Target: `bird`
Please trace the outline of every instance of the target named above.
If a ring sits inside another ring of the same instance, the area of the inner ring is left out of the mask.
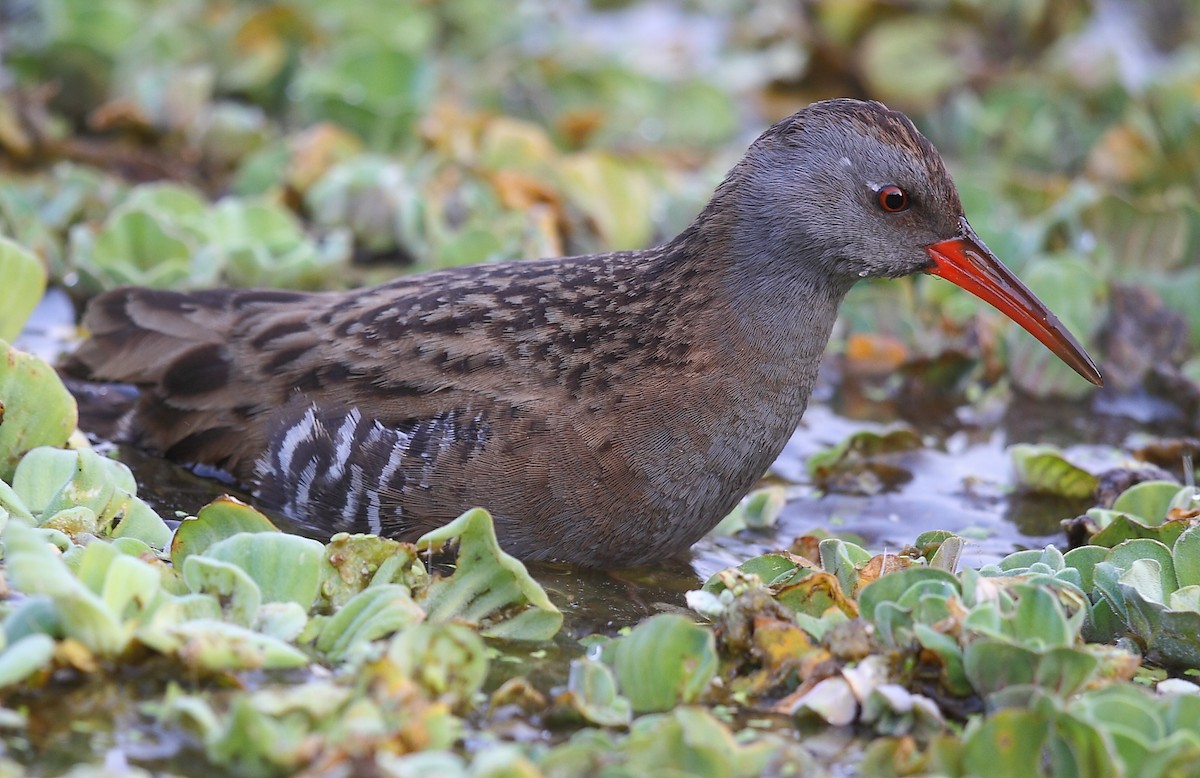
[[[252,289],[165,290],[125,286],[92,299],[82,322],[89,335],[69,359],[68,369],[86,379],[135,385],[139,399],[120,421],[120,438],[179,461],[218,467],[249,487],[257,502],[319,533],[364,532],[410,541],[479,505],[491,511],[501,548],[523,560],[554,560],[585,567],[618,568],[651,564],[682,553],[715,526],[769,468],[801,420],[840,306],[849,289],[860,280],[928,273],[949,280],[1006,313],[1093,385],[1104,383],[1096,364],[1073,336],[973,232],[940,155],[908,117],[877,102],[842,98],[813,103],[762,132],[724,178],[697,217],[679,235],[655,247],[582,256],[501,262],[402,276],[375,287],[319,292]]]

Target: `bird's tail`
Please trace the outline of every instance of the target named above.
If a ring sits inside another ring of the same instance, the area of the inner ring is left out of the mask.
[[[90,335],[62,365],[64,373],[88,380],[132,384],[140,388],[140,398],[117,427],[120,439],[156,449],[178,460],[217,465],[242,476],[251,471],[261,435],[252,421],[263,405],[273,402],[262,385],[262,367],[245,362],[256,354],[241,343],[244,331],[267,318],[292,311],[310,295],[299,292],[225,289],[183,292],[128,287],[117,289],[98,296],[89,304],[82,323]]]

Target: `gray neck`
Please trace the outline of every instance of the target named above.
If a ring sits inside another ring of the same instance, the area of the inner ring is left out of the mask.
[[[731,219],[705,220],[704,215],[676,241],[688,247],[678,255],[695,257],[700,250],[712,288],[719,290],[707,322],[679,322],[681,329],[700,325],[718,357],[704,370],[709,379],[697,382],[687,402],[696,411],[688,428],[705,430],[700,459],[685,470],[687,483],[660,484],[674,520],[661,530],[685,545],[695,541],[723,517],[777,458],[805,411],[840,303],[852,284],[831,281],[814,270],[821,265],[789,248],[761,240],[752,220]],[[677,502],[682,491],[688,510]],[[719,409],[719,413],[707,415],[705,408]]]

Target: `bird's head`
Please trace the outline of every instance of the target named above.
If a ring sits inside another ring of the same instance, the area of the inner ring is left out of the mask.
[[[965,217],[957,191],[937,151],[905,115],[875,102],[840,99],[816,103],[771,127],[758,138],[721,188],[737,205],[733,210],[752,229],[736,231],[739,253],[773,263],[803,263],[805,272],[816,274],[833,287],[844,289],[859,279],[903,276],[924,272],[944,278],[988,302],[1022,326],[1086,379],[1099,386],[1103,381],[1092,359],[1040,300],[979,239]]]

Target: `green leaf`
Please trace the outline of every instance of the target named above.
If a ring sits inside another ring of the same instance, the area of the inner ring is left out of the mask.
[[[234,535],[211,545],[202,552],[202,556],[231,563],[244,570],[260,589],[263,603],[282,602],[295,602],[307,611],[316,599],[319,590],[321,565],[323,561],[324,545],[312,539],[276,532],[251,532]]]
[[[437,548],[455,538],[460,540],[455,573],[448,578],[437,578],[415,598],[431,622],[462,620],[478,627],[482,635],[513,640],[545,640],[557,633],[562,623],[562,614],[550,601],[542,587],[530,576],[522,563],[502,551],[496,539],[491,517],[487,511],[477,508],[466,512],[453,521],[421,537],[417,543],[418,549]]]
[[[50,666],[53,660],[55,651],[55,642],[53,638],[44,634],[33,633],[24,636],[4,647],[0,654],[0,688],[12,686],[22,682],[35,673]]]
[[[940,569],[953,574],[958,571],[962,556],[967,544],[966,539],[958,536],[950,536],[941,541],[937,546],[937,550],[929,560],[929,566],[934,569]]]
[[[755,490],[742,499],[738,504],[711,532],[718,535],[731,535],[745,529],[761,529],[773,526],[786,505],[787,499],[787,489],[779,486],[771,486]]]
[[[152,213],[161,218],[174,221],[181,224],[198,225],[202,223],[208,209],[208,203],[203,195],[192,187],[173,182],[152,182],[138,185],[132,188],[119,207],[125,211],[142,210]]]
[[[1166,545],[1172,545],[1191,522],[1183,518],[1165,521],[1157,520],[1145,520],[1137,516],[1094,508],[1087,511],[1087,519],[1102,528],[1088,539],[1091,544],[1110,548],[1115,547],[1128,540],[1141,539],[1155,540]]]
[[[964,82],[970,74],[953,52],[963,49],[974,50],[980,45],[972,28],[948,16],[929,16],[903,15],[879,21],[853,50],[858,53],[860,71],[866,80],[871,93],[879,99],[914,107],[933,107],[941,94]],[[913,51],[926,52],[908,67],[901,69],[895,68],[895,63],[906,58]]]
[[[1166,604],[1170,610],[1177,611],[1192,611],[1200,613],[1200,586],[1196,585],[1189,585],[1171,592]]]
[[[198,670],[223,671],[263,669],[282,669],[306,666],[310,662],[304,653],[280,640],[235,624],[208,619],[191,619],[165,628],[139,630],[139,639],[161,652],[175,655],[188,667]]]
[[[968,774],[998,778],[1025,778],[1041,775],[1042,749],[1047,733],[1047,727],[1043,717],[1028,711],[1011,709],[999,711],[985,719],[974,719],[963,735],[963,764]]]
[[[426,585],[430,578],[420,559],[415,545],[373,535],[338,533],[326,543],[325,564],[322,568],[321,595],[333,609],[339,608],[367,587],[389,584],[401,584],[411,591]]]
[[[70,571],[59,554],[43,540],[41,533],[13,521],[5,529],[4,540],[6,553],[5,572],[15,587],[28,595],[44,595],[53,601],[65,636],[74,638],[94,652],[103,656],[115,656],[124,651],[130,640],[132,628],[122,624],[120,617],[110,609],[98,593],[90,589]]]
[[[913,632],[923,648],[938,655],[943,665],[942,678],[948,690],[956,696],[965,696],[971,694],[972,688],[964,668],[963,650],[956,637],[936,631],[926,624],[913,624]],[[981,688],[976,684],[975,689]]]
[[[963,666],[965,675],[976,692],[985,697],[1007,688],[1032,684],[1035,678],[1037,653],[1030,648],[996,640],[985,639],[974,641],[967,645],[963,653]]]
[[[77,538],[86,535],[100,535],[99,521],[94,510],[86,506],[60,509],[41,523],[42,528],[54,529],[62,532],[72,538]]]
[[[332,662],[341,661],[367,643],[384,637],[422,621],[426,613],[414,603],[407,587],[395,584],[383,584],[368,588],[353,597],[325,623],[317,639],[316,648],[327,655]]]
[[[1143,560],[1152,562],[1158,568],[1154,571],[1157,578],[1155,584],[1160,594],[1158,601],[1162,603],[1164,596],[1178,588],[1178,582],[1175,573],[1171,550],[1159,541],[1146,539],[1135,539],[1122,543],[1111,550],[1107,561],[1123,571],[1131,570],[1136,562]]]
[[[78,452],[49,446],[43,446],[29,452],[20,462],[11,480],[15,491],[25,506],[36,515],[42,513],[54,497],[75,474],[77,465]]]
[[[807,464],[809,475],[815,477],[825,477],[830,473],[837,470],[859,467],[863,463],[882,456],[907,452],[921,449],[924,445],[919,435],[908,427],[896,427],[880,432],[869,430],[861,430],[853,433],[831,448],[819,452],[809,457]]]
[[[1125,774],[1114,762],[1113,756],[1103,734],[1094,726],[1067,715],[1056,716],[1053,730],[1054,736],[1050,741],[1050,762],[1055,775],[1070,776],[1095,776],[1099,778],[1116,778]]]
[[[1122,574],[1119,580],[1121,584],[1131,587],[1144,599],[1157,604],[1164,604],[1168,595],[1172,590],[1164,587],[1164,572],[1160,563],[1153,559],[1137,559],[1131,562]]]
[[[681,703],[688,704],[698,700],[717,671],[717,655],[712,631],[679,614],[659,614],[637,625],[631,633],[616,642],[612,657],[613,666],[622,691],[637,712],[665,711]]]
[[[1100,660],[1083,648],[1071,646],[1060,646],[1041,653],[1036,664],[1035,683],[1042,688],[1048,690],[1065,699],[1078,692],[1092,681],[1100,667]]]
[[[871,554],[857,545],[835,538],[828,538],[820,541],[818,548],[821,564],[824,570],[836,576],[841,591],[848,596],[853,596],[857,593],[859,579],[858,570],[871,560]]]
[[[108,565],[100,592],[106,607],[125,622],[135,622],[152,609],[162,590],[161,570],[138,558],[117,553]],[[85,559],[91,548],[106,545],[102,543],[91,543],[85,551]]]
[[[619,695],[615,676],[608,666],[587,658],[582,658],[571,661],[567,685],[568,704],[587,721],[600,726],[611,727],[628,726],[632,718],[632,707],[628,699]]]
[[[1053,447],[1024,444],[1016,444],[1009,449],[1016,473],[1017,484],[1028,491],[1078,499],[1090,497],[1095,490],[1098,480],[1096,476],[1069,462],[1059,450]]]
[[[1175,542],[1172,551],[1173,560],[1179,585],[1183,587],[1187,586],[1200,585],[1200,525],[1194,525],[1183,532]]]
[[[739,565],[737,569],[748,575],[755,575],[765,584],[769,585],[797,571],[801,566],[799,558],[787,553],[773,552],[754,557]],[[720,572],[710,577],[701,588],[705,591],[716,594],[726,589],[726,584]]]
[[[1144,481],[1131,487],[1117,497],[1112,506],[1111,511],[1126,513],[1141,518],[1146,525],[1153,526],[1161,524],[1166,517],[1168,508],[1172,500],[1180,490],[1179,483],[1168,481]]]
[[[77,424],[77,410],[74,400],[52,367],[39,357],[17,350],[0,339],[0,480],[12,481],[19,461],[28,451],[41,446],[58,447],[64,445]],[[33,505],[28,508],[38,511]]]
[[[0,480],[0,508],[5,514],[5,520],[0,522],[0,533],[8,518],[15,518],[32,527],[35,522],[33,515],[23,500],[6,481]]]
[[[127,538],[139,540],[156,549],[165,549],[173,537],[173,531],[160,516],[143,501],[135,496],[127,495],[124,500],[120,521],[112,532],[112,537],[116,539]]]
[[[0,286],[0,341],[11,341],[20,333],[26,321],[44,294],[46,285],[46,272],[41,263],[32,253],[10,239],[0,236],[0,278],[3,282]]]
[[[933,584],[950,592],[959,592],[960,586],[958,579],[953,575],[943,570],[924,567],[910,567],[882,576],[861,590],[858,600],[858,607],[863,617],[873,621],[876,617],[876,609],[884,602],[899,602],[909,591],[916,591],[922,584]]]
[[[777,749],[768,744],[758,748],[754,744],[741,745],[728,728],[706,708],[695,706],[680,706],[667,713],[641,717],[634,721],[624,750],[627,755],[627,774],[634,776],[693,776],[697,778],[752,778],[772,772],[772,761],[777,755]],[[611,748],[600,753],[612,753]]]
[[[71,255],[73,263],[86,275],[93,286],[112,286],[126,284],[171,288],[186,282],[192,274],[191,257],[201,242],[195,232],[161,214],[139,209],[123,209],[113,213],[94,237],[86,224],[77,225],[71,232]]]
[[[563,188],[568,198],[589,218],[594,221],[607,249],[612,250],[643,248],[650,240],[654,226],[652,221],[653,183],[641,167],[604,152],[583,152],[566,157],[559,167]]]
[[[1193,610],[1171,610],[1166,603],[1185,605],[1190,598],[1188,590],[1173,598],[1176,589],[1168,584],[1175,579],[1156,556],[1158,550],[1146,547],[1147,555],[1115,563],[1107,562],[1096,566],[1097,585],[1106,600],[1123,619],[1127,628],[1145,646],[1148,659],[1167,667],[1181,669],[1200,667],[1200,612]],[[1114,572],[1122,571],[1115,587],[1111,580]],[[1130,541],[1134,543],[1150,543],[1154,541]]]
[[[192,592],[200,594],[211,594],[221,603],[224,616],[234,623],[246,627],[253,626],[262,602],[262,594],[257,584],[243,569],[234,564],[200,555],[191,555],[185,560],[182,572],[184,581]]]
[[[1093,572],[1096,565],[1106,559],[1109,552],[1108,548],[1094,545],[1080,546],[1067,552],[1063,558],[1064,567],[1073,568],[1079,571],[1081,578],[1083,590],[1090,593],[1094,585]]]
[[[1076,637],[1076,632],[1066,614],[1058,597],[1050,588],[1030,583],[1020,585],[1013,590],[1018,596],[1015,609],[1005,623],[1004,634],[1036,649],[1072,645]]]
[[[250,506],[232,497],[222,496],[202,508],[197,516],[185,519],[178,527],[171,542],[170,552],[172,564],[182,570],[183,563],[189,555],[202,552],[213,544],[240,533],[279,532],[267,517]]]
[[[422,686],[433,696],[446,700],[452,707],[466,704],[482,686],[488,671],[487,649],[482,639],[475,632],[461,625],[448,623],[438,624],[420,623],[398,632],[390,641],[386,656],[399,670]]]
[[[778,603],[800,615],[819,619],[833,608],[851,617],[858,615],[853,600],[844,592],[837,577],[823,571],[810,571],[799,567],[793,575],[775,581],[772,587],[774,597]],[[850,576],[852,568],[842,567],[843,574]]]
[[[43,509],[44,514],[52,514],[60,510],[85,505],[99,516],[111,516],[110,506],[118,495],[119,488],[124,492],[137,488],[132,475],[124,464],[100,456],[88,448],[73,452],[75,459],[75,467],[71,478],[52,496]]]

